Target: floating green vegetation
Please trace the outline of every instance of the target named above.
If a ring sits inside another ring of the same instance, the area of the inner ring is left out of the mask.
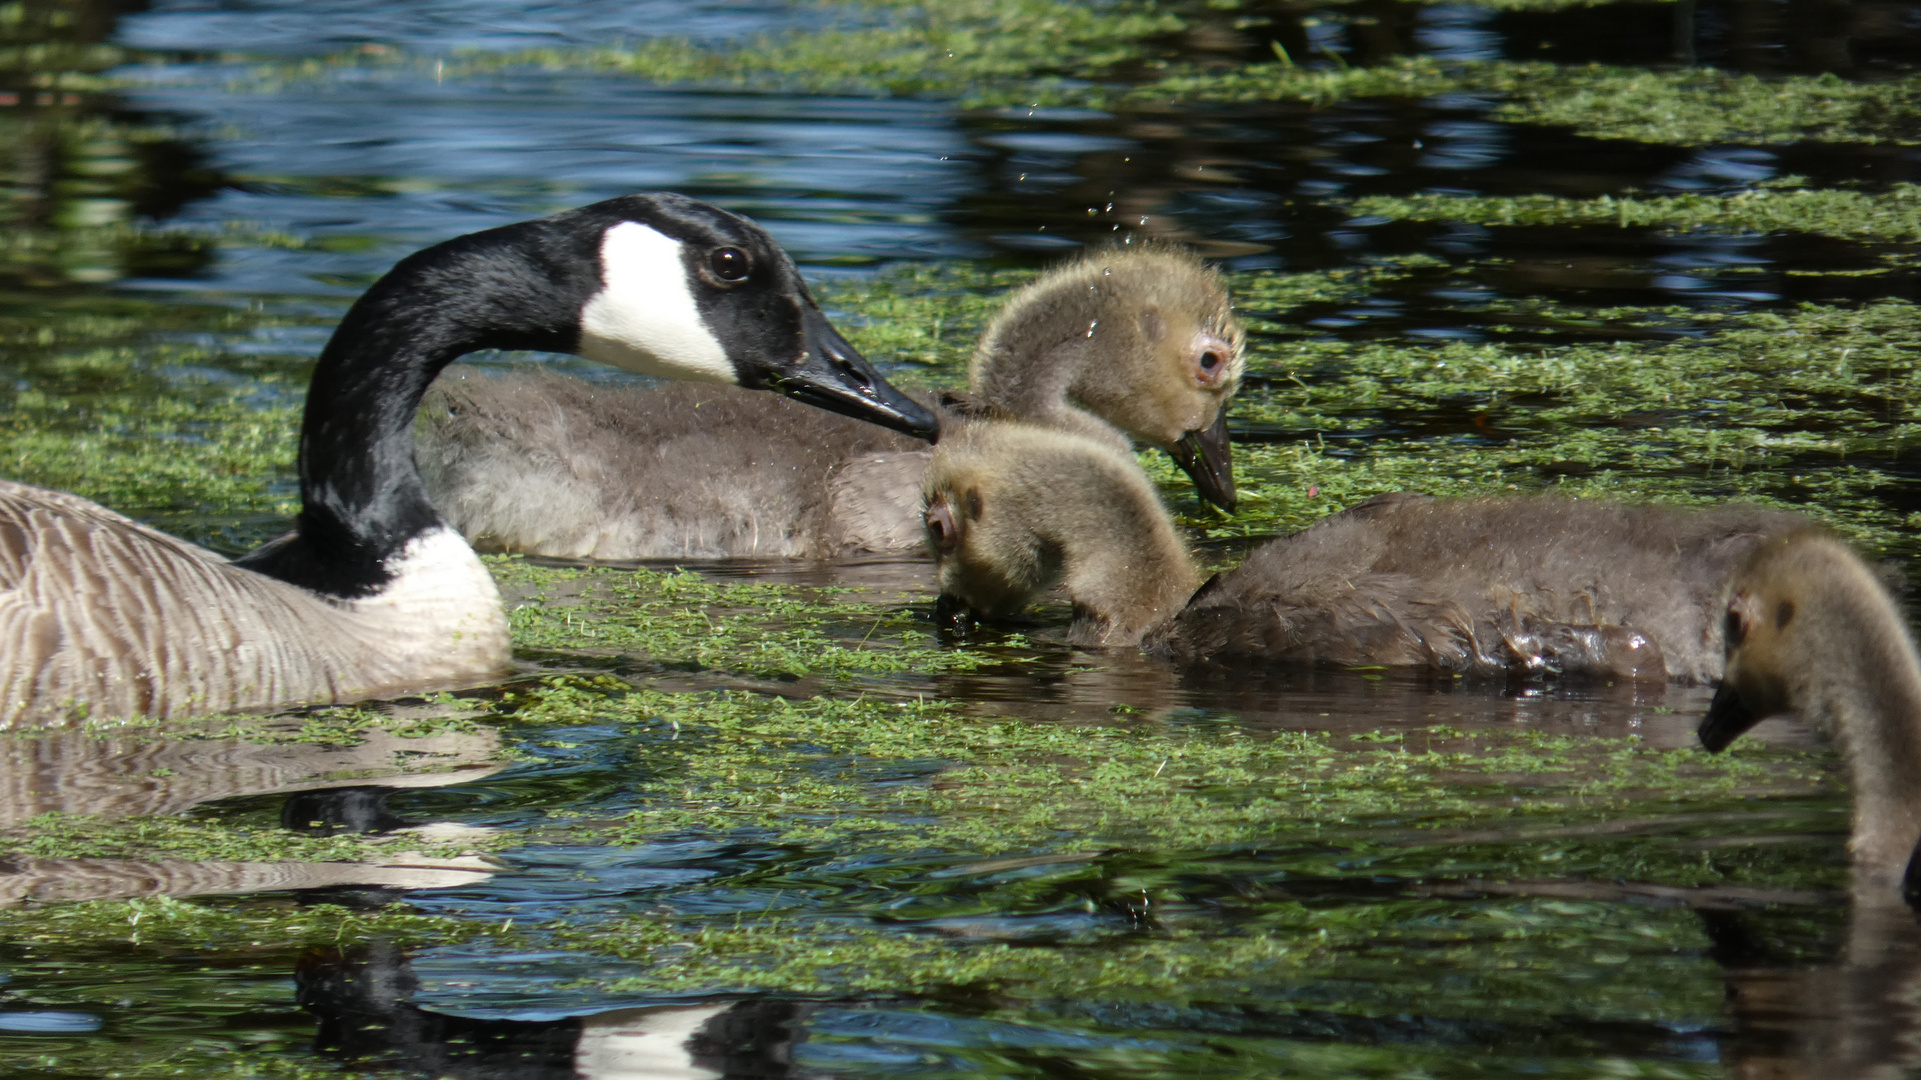
[[[1390,851],[1458,841],[1455,829],[1606,813],[1637,801],[1700,802],[1763,790],[1807,791],[1820,775],[1805,756],[1759,751],[1715,757],[1696,750],[1654,751],[1631,739],[1576,738],[1536,732],[1465,734],[1440,727],[1409,727],[1360,742],[1317,732],[1254,734],[1231,728],[1062,725],[968,718],[946,703],[861,698],[792,700],[745,694],[673,694],[559,680],[515,711],[517,719],[544,724],[616,723],[650,730],[639,769],[648,806],[633,815],[623,839],[741,830],[826,851],[940,852],[949,857],[1105,851],[1119,846],[1190,850],[1297,844],[1339,844],[1350,860],[1359,850]],[[1739,868],[1706,867],[1690,854],[1691,871],[1717,881]]]
[[[1593,65],[1558,69],[1543,76],[1530,71],[1503,87],[1511,96],[1493,115],[1501,120],[1572,127],[1586,136],[1678,145],[1810,141],[1913,144],[1921,127],[1921,77],[1880,82],[1851,82],[1830,74],[1767,79],[1705,67],[1662,71]]]
[[[1422,98],[1444,93],[1466,91],[1506,95],[1492,115],[1500,120],[1572,127],[1584,135],[1678,145],[1721,143],[1771,143],[1808,140],[1835,142],[1914,142],[1921,83],[1913,78],[1881,83],[1851,83],[1830,75],[1765,79],[1701,68],[1664,71],[1596,65],[1567,67],[1545,63],[1482,62],[1452,63],[1425,57],[1404,57],[1370,67],[1306,67],[1278,61],[1218,72],[1181,72],[1127,91],[1125,100],[1188,102],[1296,101],[1320,104],[1360,97]]]
[[[1182,19],[1151,4],[1129,3],[1093,6],[1046,0],[958,0],[937,4],[875,3],[869,6],[886,10],[885,23],[767,36],[713,47],[677,38],[656,38],[598,49],[546,49],[509,53],[467,53],[425,61],[440,77],[461,77],[508,68],[605,71],[631,74],[654,82],[744,86],[814,93],[882,93],[1012,101],[1037,94],[1055,97],[1063,80],[1107,79],[1117,69],[1145,57],[1144,40],[1180,31]],[[328,77],[344,66],[422,62],[366,49],[354,54],[259,67],[233,89],[275,90],[290,83]]]
[[[509,555],[487,560],[502,588],[519,600],[510,604],[509,619],[517,649],[577,654],[640,653],[661,667],[789,678],[833,678],[964,670],[1010,660],[938,647],[929,626],[911,609],[866,604],[837,595],[845,590],[806,589],[770,584],[726,583],[689,572],[539,566]]]
[[[1498,1013],[1526,956],[1611,942],[1593,974],[1622,975],[1623,948],[1647,965],[1678,964],[1677,986],[1700,983],[1698,923],[1689,915],[1665,921],[1597,902],[1529,896],[1528,881],[1659,881],[1669,885],[1833,887],[1845,870],[1829,851],[1782,845],[1724,847],[1693,842],[1717,811],[1748,795],[1820,792],[1824,773],[1804,754],[1748,750],[1732,757],[1650,749],[1636,740],[1410,725],[1361,737],[1148,723],[1090,727],[967,718],[943,703],[655,693],[584,686],[525,706],[524,720],[625,725],[647,733],[631,766],[646,805],[632,814],[621,841],[718,836],[788,851],[790,899],[751,918],[663,914],[543,927],[571,950],[611,953],[644,966],[609,987],[618,992],[772,990],[803,994],[991,992],[1029,999],[1243,1002],[1291,984],[1378,962],[1432,964],[1435,979],[1469,980],[1449,1009]],[[1449,879],[1514,882],[1501,899],[1473,905],[1435,899]],[[1583,1006],[1636,1015],[1628,982]],[[809,881],[848,897],[860,913],[815,909]],[[1389,1000],[1433,989],[1402,974]],[[1832,812],[1825,803],[1802,807],[1794,826]],[[1658,997],[1664,1010],[1695,996],[1678,990]]]
[[[1244,506],[1235,520],[1199,516],[1194,522],[1212,535],[1295,530],[1342,506],[1383,491],[1410,489],[1452,495],[1552,488],[1568,494],[1698,502],[1732,495],[1805,509],[1876,550],[1912,554],[1913,520],[1881,496],[1904,482],[1888,471],[1919,431],[1914,410],[1921,405],[1921,309],[1899,300],[1851,308],[1816,306],[1735,316],[1685,314],[1709,330],[1699,337],[1562,346],[1283,341],[1255,357],[1251,369],[1262,380],[1234,402],[1235,423],[1267,431],[1274,444],[1239,446]],[[1657,324],[1661,312],[1600,312],[1603,321],[1626,329],[1632,319]]]
[[[867,277],[834,279],[820,284],[815,290],[837,323],[869,358],[909,367],[900,372],[902,385],[964,386],[966,369],[978,336],[998,310],[1006,293],[1033,279],[1033,271],[996,269],[968,261],[957,260],[936,264],[902,264]]]
[[[72,307],[52,299],[0,309],[0,343],[6,348],[8,381],[0,389],[0,476],[81,494],[136,517],[216,511],[232,517],[282,518],[295,508],[291,480],[304,365],[265,358],[242,358],[198,344],[154,339],[157,333],[233,334],[277,320],[229,311],[193,310],[182,306],[96,300]],[[243,548],[278,526],[270,524],[221,546]],[[221,542],[217,529],[199,539]]]
[[[1441,901],[1402,900],[1331,908],[1303,903],[1269,903],[1258,921],[1233,932],[1176,925],[1152,936],[1112,932],[1069,942],[983,939],[960,926],[910,930],[772,918],[739,928],[689,925],[652,917],[561,935],[572,948],[609,952],[641,968],[604,986],[614,993],[756,990],[811,995],[991,995],[1007,1007],[1047,1001],[1093,1011],[1127,1002],[1152,1003],[1157,1010],[1257,1008],[1269,1017],[1329,1010],[1347,1017],[1393,1017],[1414,1007],[1429,1020],[1523,1021],[1554,1009],[1542,1000],[1564,997],[1583,1016],[1622,1022],[1710,1023],[1719,1013],[1722,992],[1698,919],[1684,909],[1648,916],[1605,904],[1516,900],[1469,906]],[[1409,1056],[1439,1064],[1441,1055],[1430,1047]]]
[[[1364,197],[1351,204],[1357,213],[1403,220],[1450,221],[1489,225],[1603,225],[1620,228],[1655,227],[1736,233],[1795,232],[1863,242],[1911,244],[1921,239],[1921,186],[1900,183],[1881,193],[1823,189],[1758,189],[1727,196],[1689,194],[1657,197],[1602,196],[1584,200],[1542,195],[1512,196],[1465,196],[1429,195]]]
[[[1138,102],[1237,102],[1292,101],[1322,104],[1359,97],[1422,98],[1451,91],[1482,88],[1481,83],[1463,72],[1482,72],[1493,68],[1550,71],[1554,65],[1451,65],[1426,57],[1402,57],[1388,63],[1363,67],[1310,67],[1283,60],[1252,64],[1224,71],[1175,73],[1126,91],[1125,99]]]

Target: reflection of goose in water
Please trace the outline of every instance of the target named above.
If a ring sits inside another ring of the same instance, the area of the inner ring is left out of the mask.
[[[10,858],[0,862],[0,905],[164,895],[177,897],[339,887],[438,888],[477,883],[497,868],[474,857],[426,857],[402,850],[411,834],[436,843],[459,842],[459,829],[432,825],[416,830],[383,809],[384,794],[399,790],[450,786],[501,771],[499,736],[495,732],[447,733],[407,740],[374,728],[353,747],[252,743],[240,740],[169,740],[65,731],[36,736],[0,735],[0,828],[12,828],[48,812],[114,818],[178,815],[208,801],[249,796],[289,794],[282,822],[301,831],[318,831],[401,832],[390,855],[374,863],[255,863],[224,861]]]
[[[405,1067],[431,1075],[478,1080],[497,1077],[602,1080],[703,1080],[785,1076],[790,1074],[795,1005],[777,1000],[754,1000],[620,1010],[550,1021],[476,1019],[436,1012],[411,1004],[419,985],[406,953],[387,944],[321,951],[303,957],[296,975],[299,1003],[319,1018],[316,1048],[351,1058],[398,1059]]]
[[[0,829],[48,812],[119,817],[174,815],[211,800],[340,787],[351,784],[399,788],[440,787],[486,777],[503,768],[499,735],[491,730],[403,738],[376,728],[362,732],[355,746],[251,742],[240,739],[166,739],[76,731],[0,735]]]
[[[340,888],[438,889],[476,884],[489,879],[498,868],[475,857],[431,857],[409,852],[378,862],[245,862],[214,860],[71,858],[65,859],[17,857],[0,858],[0,908],[29,903],[55,903],[165,896],[174,898]]]

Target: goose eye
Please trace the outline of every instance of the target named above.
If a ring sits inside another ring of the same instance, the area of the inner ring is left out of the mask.
[[[714,250],[709,257],[710,268],[719,279],[729,282],[736,282],[746,278],[750,271],[750,262],[746,253],[737,248],[725,247]]]

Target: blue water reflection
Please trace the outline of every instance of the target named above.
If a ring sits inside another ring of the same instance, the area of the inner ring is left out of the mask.
[[[167,51],[218,51],[292,55],[319,54],[369,42],[428,54],[465,50],[515,50],[555,46],[598,46],[668,34],[697,39],[731,38],[820,25],[820,11],[766,0],[605,0],[530,4],[504,0],[434,0],[424,3],[396,4],[379,0],[226,0],[160,0],[148,10],[122,19],[118,40],[131,47]]]

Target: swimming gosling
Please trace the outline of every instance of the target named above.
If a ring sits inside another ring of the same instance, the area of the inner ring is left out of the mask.
[[[456,373],[441,380],[423,415],[416,442],[421,468],[435,506],[477,547],[565,557],[612,559],[754,556],[829,557],[857,552],[912,553],[921,550],[920,488],[930,453],[924,444],[762,396],[704,387],[607,387],[550,375],[468,378]],[[1244,336],[1217,274],[1183,251],[1150,248],[1098,251],[1049,272],[1012,296],[982,336],[970,366],[970,393],[943,395],[944,427],[973,417],[1006,415],[1077,433],[1125,450],[1133,439],[1169,451],[1193,477],[1203,497],[1229,509],[1236,502],[1224,407],[1241,380]]]
[[[1069,639],[1080,644],[1141,644],[1149,653],[1187,663],[1221,660],[1426,667],[1456,672],[1570,674],[1705,681],[1721,672],[1720,588],[1728,573],[1762,539],[1807,526],[1797,515],[1737,505],[1695,510],[1537,497],[1443,500],[1408,494],[1382,495],[1256,550],[1240,568],[1218,575],[1189,598],[1178,591],[1196,577],[1187,552],[1151,485],[1131,457],[1069,438],[1043,438],[1016,426],[983,424],[937,447],[926,485],[924,529],[937,562],[945,608],[1005,616],[1057,583],[1065,583],[1076,608]]]
[[[1842,541],[1818,531],[1801,531],[1761,545],[1731,576],[1725,607],[1726,666],[1721,684],[1698,730],[1701,743],[1717,753],[1763,717],[1794,713],[1837,743],[1847,763],[1854,802],[1851,848],[1857,897],[1877,902],[1904,893],[1911,904],[1921,895],[1921,870],[1912,861],[1921,830],[1921,663],[1906,621],[1873,571]]]

